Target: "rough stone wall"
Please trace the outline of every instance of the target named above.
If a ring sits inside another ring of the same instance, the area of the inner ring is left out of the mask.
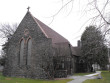
[[[18,27],[18,28],[13,36],[9,41],[8,43],[9,43],[7,50],[7,59],[5,67],[3,72],[5,73],[2,73],[6,76],[19,77],[26,77],[31,78],[44,79],[49,78],[51,74],[49,73],[53,71],[53,61],[52,63],[53,59],[53,57],[52,40],[48,38],[46,38],[46,37],[43,32],[42,32],[37,24],[34,20],[32,16],[31,16],[29,12],[27,12],[27,13],[22,21]],[[31,65],[26,65],[27,48],[27,42],[30,37],[32,40],[32,48],[31,50],[32,52],[30,60],[31,61]],[[24,49],[23,62],[21,65],[19,64],[20,48],[20,42],[23,38],[25,41]]]
[[[72,60],[71,51],[70,46],[69,48],[69,43],[61,43],[55,44],[53,47],[52,43],[52,39],[46,37],[42,31],[41,30],[37,23],[36,23],[34,19],[28,11],[24,18],[21,22],[12,38],[9,40],[7,48],[7,58],[5,67],[3,73],[5,76],[20,77],[34,78],[39,79],[44,79],[53,78],[53,74],[56,77],[64,77],[68,75],[68,74],[72,74],[74,70],[74,67],[73,67],[72,72],[70,66],[71,68],[72,61],[74,62],[74,59]],[[65,67],[63,70],[61,70],[55,71],[53,68],[53,56],[54,54],[54,58],[58,60],[59,59],[60,59],[59,61],[64,63]],[[27,42],[29,38],[32,40],[32,44],[31,55],[30,61],[31,65],[27,65],[26,63],[27,55],[27,51],[28,45],[27,47]],[[21,65],[19,61],[20,53],[20,43],[22,39],[25,40],[24,48],[23,61]],[[55,72],[55,74],[53,73]],[[59,58],[60,57],[62,58]]]

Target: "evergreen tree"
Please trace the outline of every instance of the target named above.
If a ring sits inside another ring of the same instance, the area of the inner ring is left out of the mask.
[[[85,62],[87,65],[87,70],[90,71],[91,71],[92,64],[98,63],[101,67],[105,65],[106,65],[108,60],[107,59],[107,48],[105,44],[104,45],[104,40],[105,40],[100,30],[98,29],[94,26],[89,26],[89,28],[88,26],[82,35],[81,40],[82,45],[81,50],[82,54],[82,58]]]

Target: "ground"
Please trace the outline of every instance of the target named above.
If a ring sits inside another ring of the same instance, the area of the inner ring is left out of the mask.
[[[108,71],[103,71],[101,72],[102,78],[103,79],[89,79],[83,82],[84,83],[110,83],[110,72]]]
[[[94,73],[87,75],[89,73],[84,74],[86,73],[83,73],[79,74],[81,73],[76,74],[73,76],[71,76],[67,78],[59,78],[52,80],[38,80],[32,79],[22,78],[18,78],[12,77],[14,78],[10,77],[4,77],[0,72],[0,83],[110,83],[110,72],[106,71],[102,71],[101,73],[102,77],[102,79],[98,79],[96,78],[100,76],[98,74],[101,72]]]

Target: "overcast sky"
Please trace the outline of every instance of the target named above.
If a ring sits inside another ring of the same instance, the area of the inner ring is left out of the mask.
[[[82,33],[85,29],[85,27],[89,25],[89,23],[85,23],[92,15],[92,14],[85,12],[84,9],[86,8],[86,4],[85,6],[87,0],[82,0],[84,1],[78,0],[74,0],[77,1],[73,3],[73,7],[71,12],[71,10],[72,4],[70,4],[63,9],[62,10],[59,14],[56,15],[53,22],[51,24],[52,19],[51,16],[57,13],[57,12],[62,6],[62,0],[1,0],[0,3],[0,23],[20,23],[23,18],[25,15],[27,11],[27,7],[30,6],[30,11],[32,14],[34,16],[43,22],[51,28],[53,29],[60,34],[70,41],[70,43],[74,46],[78,45],[77,44],[77,40],[79,40]],[[68,1],[69,0],[65,0],[63,1]],[[65,3],[67,2],[63,2]]]

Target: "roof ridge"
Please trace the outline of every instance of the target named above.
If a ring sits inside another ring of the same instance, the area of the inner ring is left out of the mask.
[[[38,21],[37,21],[35,17],[34,18],[40,28],[47,38],[50,38],[48,36],[42,28]]]
[[[34,20],[38,25],[47,38],[48,38],[47,34],[45,32],[37,21],[35,17],[31,14],[32,13],[28,11],[28,12],[32,17]]]

